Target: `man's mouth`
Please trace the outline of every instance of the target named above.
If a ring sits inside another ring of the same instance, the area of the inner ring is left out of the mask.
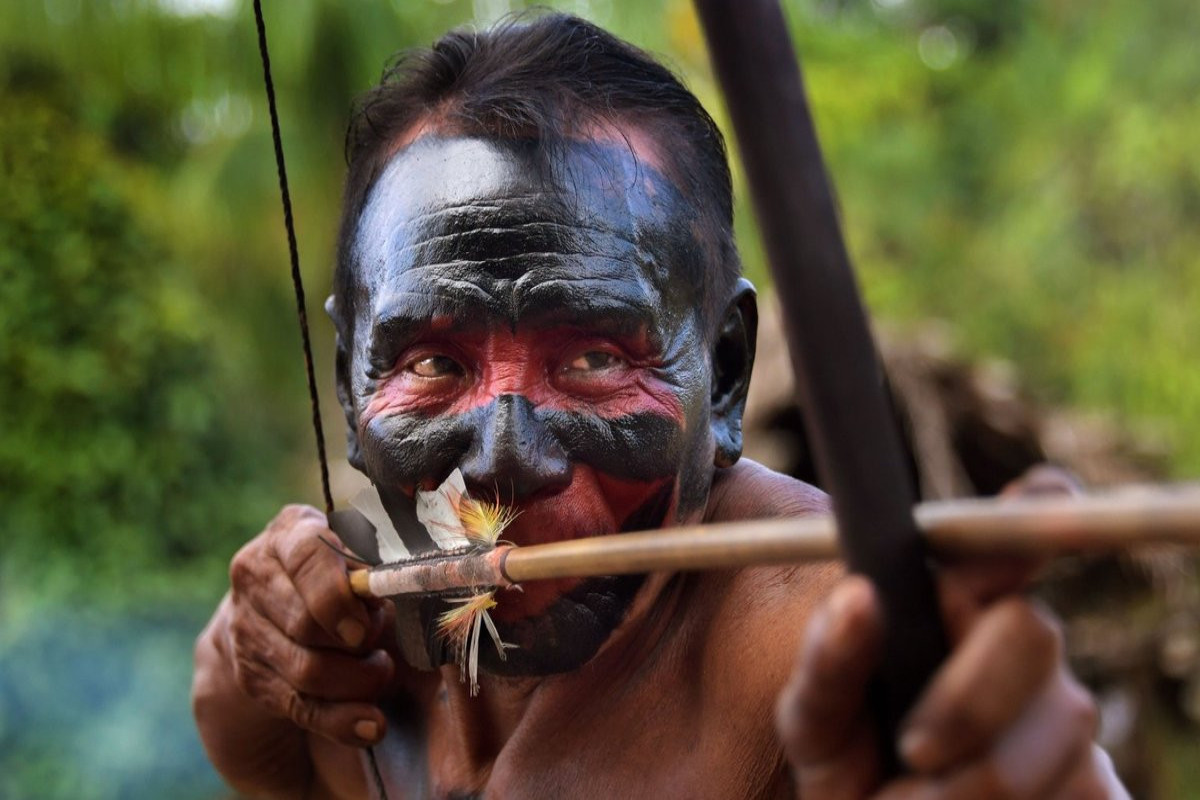
[[[603,510],[588,508],[590,504],[571,497],[571,492],[567,491],[529,503],[514,506],[517,515],[501,534],[501,540],[519,546],[527,546],[604,535],[616,530],[610,515]]]
[[[589,491],[573,491],[575,483],[566,490],[550,497],[541,498],[519,507],[519,513],[501,536],[502,540],[520,546],[524,546],[608,535],[613,533],[661,527],[669,512],[673,496],[671,482],[663,480],[657,485],[644,485],[639,487],[646,498],[622,519],[616,519],[610,507],[599,502],[600,498]],[[565,597],[582,584],[582,578],[531,582],[513,590],[499,592],[496,597],[498,604],[492,613],[496,620],[510,622],[544,613],[559,599]]]
[[[378,491],[355,504],[374,523],[380,557],[402,562],[409,552],[421,552],[434,543],[443,549],[463,546],[488,547],[506,543],[524,547],[660,527],[673,516],[676,500],[675,483],[669,476],[645,481],[614,479],[586,465],[575,465],[570,483],[559,492],[538,494],[505,504],[504,498],[471,493],[457,468],[440,485],[411,494],[377,485]],[[591,658],[621,623],[644,575],[535,581],[505,590],[464,587],[461,594],[418,599],[416,607],[430,659],[435,665],[457,660],[476,691],[478,668],[498,674],[545,674],[573,669]],[[480,647],[481,630],[485,627],[496,648]]]
[[[573,497],[574,493],[569,490],[517,506],[518,514],[501,535],[501,540],[519,546],[527,546],[609,534],[616,530],[610,515],[602,509],[594,508],[587,498]],[[499,622],[511,622],[543,614],[557,601],[581,583],[580,578],[529,582],[516,589],[498,592],[496,596],[498,604],[491,614]]]

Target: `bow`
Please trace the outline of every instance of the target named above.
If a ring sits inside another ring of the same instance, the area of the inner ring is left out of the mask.
[[[882,665],[878,680],[878,713],[885,749],[895,767],[894,734],[902,718],[948,650],[924,546],[913,518],[914,492],[882,383],[882,373],[838,223],[836,208],[806,99],[799,67],[778,0],[695,0],[714,66],[729,109],[782,309],[799,395],[819,471],[832,496],[842,551],[852,570],[865,574],[876,587],[887,620]]]

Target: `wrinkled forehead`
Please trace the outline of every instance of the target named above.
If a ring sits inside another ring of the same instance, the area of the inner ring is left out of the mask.
[[[626,142],[570,141],[548,156],[531,141],[426,135],[394,156],[372,189],[359,220],[352,254],[361,298],[370,301],[358,313],[380,314],[382,305],[431,283],[461,282],[465,297],[479,289],[495,298],[497,288],[526,289],[525,295],[511,295],[512,316],[534,288],[544,291],[557,280],[589,283],[601,293],[607,286],[622,294],[626,301],[699,307],[703,266],[691,215],[680,193],[647,159],[637,157]]]
[[[673,211],[674,189],[652,163],[634,154],[628,145],[616,142],[567,140],[550,150],[541,149],[536,141],[427,135],[395,153],[372,188],[359,223],[360,236],[377,227],[418,229],[439,226],[452,227],[456,218],[429,218],[443,209],[482,214],[498,212],[478,205],[481,200],[502,203],[514,218],[557,211],[563,222],[572,221],[572,213],[582,217],[598,215],[630,227],[638,216],[645,222],[662,221]]]

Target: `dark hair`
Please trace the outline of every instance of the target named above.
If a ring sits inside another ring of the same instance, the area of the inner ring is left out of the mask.
[[[399,139],[423,122],[442,132],[508,138],[536,138],[548,153],[582,123],[596,122],[645,131],[657,142],[670,142],[663,150],[666,175],[696,209],[705,254],[704,319],[711,324],[717,319],[741,270],[732,235],[732,189],[724,139],[713,119],[673,73],[644,52],[581,18],[554,12],[540,16],[511,18],[483,31],[460,29],[447,33],[430,48],[407,51],[396,58],[377,85],[359,99],[346,135],[347,172],[333,294],[342,306],[333,312],[345,344],[352,335],[355,291],[353,249],[357,223],[372,187],[386,166]]]

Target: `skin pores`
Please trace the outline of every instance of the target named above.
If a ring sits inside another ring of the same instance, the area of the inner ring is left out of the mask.
[[[521,512],[504,537],[521,545],[662,526],[697,518],[705,505],[713,468],[711,332],[702,329],[703,254],[691,232],[694,215],[672,184],[624,143],[571,142],[547,159],[532,141],[425,136],[396,154],[373,187],[359,221],[353,252],[354,296],[333,299],[334,318],[353,312],[352,331],[339,371],[340,389],[357,436],[357,463],[386,495],[410,497],[417,488],[433,489],[457,465],[474,493],[496,494]],[[505,640],[517,644],[505,663],[484,657],[483,665],[494,672],[540,674],[573,669],[590,658],[621,620],[640,578],[531,583],[523,593],[501,592],[494,614]]]

